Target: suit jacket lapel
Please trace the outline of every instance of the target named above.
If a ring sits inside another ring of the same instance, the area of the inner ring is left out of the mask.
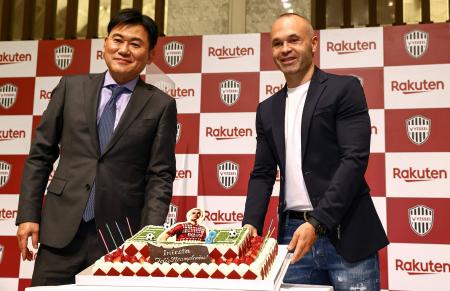
[[[325,82],[327,78],[325,74],[319,69],[316,66],[311,80],[311,82],[307,94],[303,111],[302,119],[301,132],[301,140],[302,160],[304,160],[309,133],[310,126],[311,122],[317,103],[320,98],[322,93],[326,86]]]
[[[287,84],[277,94],[273,101],[272,114],[272,118],[273,122],[272,127],[272,131],[278,154],[281,164],[280,166],[283,173],[284,172],[285,164],[285,108],[287,93]]]
[[[97,111],[100,98],[101,91],[104,80],[105,73],[101,74],[89,75],[90,81],[84,88],[84,100],[86,119],[88,124],[92,145],[95,149],[98,155],[100,155],[97,127]]]
[[[120,138],[126,130],[136,118],[143,109],[146,103],[151,99],[152,93],[146,86],[144,82],[140,78],[136,85],[135,89],[125,110],[111,138],[103,154],[107,153],[114,145]]]

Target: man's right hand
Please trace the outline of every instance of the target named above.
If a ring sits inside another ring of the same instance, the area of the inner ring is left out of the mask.
[[[33,251],[27,248],[28,242],[28,238],[31,236],[33,248],[37,250],[38,246],[39,236],[39,224],[31,222],[20,223],[17,232],[17,236],[20,253],[21,251],[22,260],[26,260],[31,261],[33,258]]]
[[[254,226],[249,224],[246,224],[242,227],[248,228],[250,232],[251,236],[257,236],[257,230]]]

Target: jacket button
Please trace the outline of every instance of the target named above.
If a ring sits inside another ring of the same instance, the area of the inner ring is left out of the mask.
[[[85,187],[86,190],[89,191],[90,191],[91,187],[89,184],[86,184]]]

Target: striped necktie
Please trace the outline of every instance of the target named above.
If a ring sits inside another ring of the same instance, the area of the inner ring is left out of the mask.
[[[111,89],[112,93],[111,97],[105,106],[105,107],[98,123],[98,135],[100,150],[101,154],[103,154],[105,149],[111,138],[112,134],[114,130],[114,125],[116,117],[116,103],[122,94],[130,91],[125,87],[114,85],[108,87]],[[83,216],[84,221],[89,221],[94,218],[95,186],[95,181],[91,189],[89,198],[84,211]]]

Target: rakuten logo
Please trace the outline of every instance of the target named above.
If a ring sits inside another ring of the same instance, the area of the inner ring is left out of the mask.
[[[391,91],[393,92],[397,91],[403,94],[412,94],[429,92],[439,90],[445,90],[445,85],[443,81],[427,81],[429,80],[417,81],[408,80],[404,82],[395,81],[391,81]]]
[[[371,126],[371,134],[373,135],[377,135],[378,134],[378,130],[377,126],[373,126],[375,125]]]
[[[272,95],[276,93],[284,87],[284,84],[274,85],[269,84],[265,86],[265,89],[266,95]]]
[[[239,128],[235,126],[236,127],[230,128],[225,128],[221,126],[219,128],[207,127],[205,128],[206,132],[206,134],[205,132],[206,137],[213,137],[217,140],[222,140],[235,139],[245,137],[249,137],[253,136],[253,132],[251,128]]]
[[[442,262],[434,262],[431,260],[423,262],[413,259],[410,261],[404,261],[400,259],[395,259],[395,271],[406,271],[410,275],[438,274],[446,273],[450,273],[450,263]]]
[[[343,54],[358,53],[366,51],[375,50],[376,50],[376,42],[372,41],[368,42],[366,41],[346,42],[343,40],[340,42],[327,42],[326,45],[327,52],[335,52],[338,54]]]
[[[165,93],[176,99],[181,98],[190,97],[194,97],[195,95],[195,90],[192,88],[182,88],[178,87],[174,88],[170,88],[166,87],[167,88],[164,88]]]
[[[192,177],[192,171],[190,170],[176,170],[176,174],[175,178],[176,180],[185,179],[191,179]]]
[[[402,179],[406,182],[419,182],[437,180],[447,179],[447,171],[443,169],[438,170],[426,168],[424,169],[413,169],[411,166],[407,169],[393,168],[393,179]]]
[[[0,54],[0,65],[5,65],[17,63],[22,62],[27,62],[31,61],[32,57],[32,55],[28,53],[28,54],[17,53],[9,54],[8,54],[4,52]]]
[[[26,134],[24,130],[17,130],[10,129],[6,130],[0,130],[0,141],[5,141],[15,139],[22,139],[26,137]]]
[[[41,90],[39,92],[39,99],[44,100],[50,100],[51,98],[51,91]]]
[[[96,53],[96,59],[99,60],[103,60],[104,58],[104,54],[102,50],[97,50]]]
[[[0,209],[0,221],[4,220],[15,219],[17,215],[17,210],[11,210],[3,208],[4,209]]]
[[[228,48],[224,46],[220,48],[208,47],[208,57],[216,57],[219,59],[227,59],[238,58],[248,56],[252,56],[255,54],[254,49],[253,47],[246,47],[242,48],[238,46],[237,46],[233,48]]]
[[[219,210],[215,212],[206,211],[205,215],[205,219],[214,223],[215,224],[235,224],[236,222],[240,222],[242,221],[244,216],[243,213],[238,212],[234,211],[230,212],[223,212]]]

